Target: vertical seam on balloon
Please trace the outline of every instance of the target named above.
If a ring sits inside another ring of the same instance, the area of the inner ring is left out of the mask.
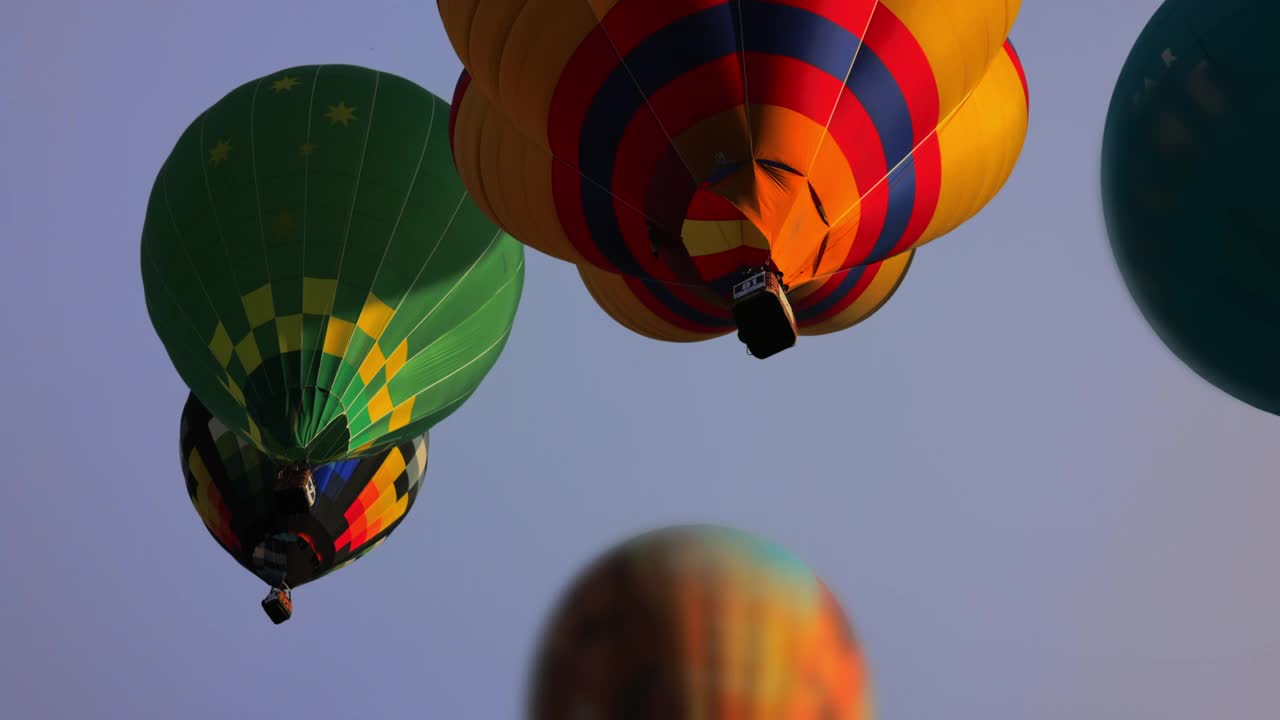
[[[847,90],[852,95],[854,91],[848,86],[857,60],[866,44],[871,25],[876,16],[876,11],[882,7],[882,0],[875,0],[863,29],[849,66],[837,92],[837,96],[827,120],[824,125],[805,173],[811,191],[816,197],[816,190],[809,179],[820,155],[821,149],[829,134],[829,129]],[[813,269],[816,271],[827,248],[825,241],[818,249],[814,256]],[[836,223],[828,224],[828,229],[834,227]],[[862,196],[855,205],[860,204]],[[796,200],[796,204],[802,201]]]
[[[442,376],[410,397],[415,398],[427,392],[461,372],[493,352],[495,348],[500,348],[508,339],[512,331],[512,326],[507,329],[491,344],[468,361],[460,365],[448,374]],[[473,316],[489,305],[514,279],[514,275],[502,286],[484,303],[477,309]],[[356,440],[361,439],[372,431],[372,425],[363,432],[352,439],[354,445]],[[441,337],[465,325],[465,321],[459,323],[444,333]],[[474,388],[460,398],[464,399],[474,393]],[[432,413],[437,414],[444,408],[439,408]]]
[[[405,195],[399,212],[391,230],[387,243],[377,268],[370,283],[370,294],[372,294],[381,270],[384,266],[404,213],[408,206],[420,172],[424,158],[430,143],[438,103],[433,96],[430,103],[431,114],[419,159]],[[390,324],[409,294],[412,286],[399,298],[395,307],[383,327],[384,332]],[[352,384],[359,373],[351,376],[340,392],[335,394],[340,400],[350,389]],[[373,338],[374,342],[361,356],[358,363],[353,363],[354,367],[359,368],[368,357],[369,353],[380,338]]]
[[[493,347],[501,346],[508,341],[511,336],[512,328],[507,328],[493,345],[487,347],[472,359],[444,377],[431,384],[431,386],[423,389],[412,396],[415,398],[440,383],[441,383],[468,368],[473,364],[482,359],[486,355],[493,351]],[[415,424],[419,423],[423,420],[431,418],[433,416],[447,415],[452,412],[452,407],[459,405],[466,401],[468,397],[475,395],[476,389],[480,389],[478,385],[469,389],[461,395],[452,400],[439,405],[414,422]],[[360,441],[371,432],[371,427],[366,429],[355,437],[356,441]],[[461,323],[448,330],[452,332],[463,324]],[[499,292],[505,289],[507,284],[503,284],[503,287],[499,287]],[[490,303],[487,300],[484,305],[481,305],[481,309]],[[419,434],[426,434],[427,430]],[[497,298],[497,293],[493,296]],[[478,309],[476,313],[480,313]],[[421,485],[421,480],[418,481]],[[433,426],[435,423],[431,423]]]
[[[307,242],[309,198],[310,154],[304,154],[302,232],[300,260],[300,275],[303,285],[301,289],[303,304],[301,328],[300,348],[305,348],[306,321],[305,314],[306,256]],[[324,66],[317,65],[312,80],[306,117],[305,143],[309,144],[311,139],[315,95],[320,73]],[[299,386],[300,398],[306,396],[311,363],[304,352],[299,352]],[[316,344],[310,348],[312,358],[314,358],[322,340],[318,335]]]
[[[473,53],[472,51],[475,44],[475,18],[479,13],[480,7],[483,3],[479,0],[475,0],[472,4],[471,9],[470,16],[468,20],[468,35],[466,47],[468,59]],[[457,52],[461,62],[463,52]],[[464,67],[470,64],[464,61]],[[437,0],[437,4],[439,7],[439,0]]]
[[[410,293],[416,288],[418,283],[434,256],[444,243],[447,233],[469,196],[464,189],[457,205],[449,221],[441,232],[439,238],[412,281],[406,294]],[[348,408],[349,414],[355,414],[367,408],[369,402],[365,402],[365,404]],[[333,418],[320,429],[316,436],[319,437],[337,418]],[[407,342],[408,340],[421,324],[421,320],[416,326],[408,331],[405,336]],[[357,447],[352,436],[349,447]],[[406,358],[406,364],[410,358]]]
[[[376,108],[376,100],[380,84],[381,72],[375,71],[374,86],[364,138],[345,229],[338,268],[335,274],[334,293],[330,300],[325,331],[327,332],[328,323],[332,321],[334,304],[341,287],[341,274],[345,259],[351,225],[363,178],[363,169]],[[320,416],[328,412],[330,402],[335,399],[330,393],[325,399]],[[335,418],[325,424],[324,429],[330,426]],[[339,359],[339,364],[346,358],[344,349],[344,357]],[[316,353],[317,359],[323,353]],[[318,437],[322,428],[313,438]],[[317,387],[320,380],[317,374]]]
[[[470,314],[440,334],[438,339],[442,339],[458,329],[466,326],[470,320],[478,315],[493,303],[519,275],[524,267],[524,259],[522,254],[520,263],[515,272]],[[513,326],[510,324],[495,343],[479,353],[476,357],[452,371],[410,397],[415,398],[465,369],[486,355],[496,346],[506,341],[512,331]],[[352,438],[352,444],[358,446],[355,440],[362,438],[372,430],[372,425]],[[463,400],[474,392],[476,388],[473,388],[462,396]],[[438,414],[442,408],[438,408],[423,416]],[[495,236],[495,240],[503,234],[499,231]]]
[[[548,151],[551,156],[552,160],[578,175],[584,181],[593,185],[610,196],[616,202],[630,209],[656,226],[661,227],[660,223],[643,209],[636,207],[625,199],[613,193],[609,188],[585,174],[582,170]]]
[[[508,41],[503,44],[499,53],[497,65],[495,69],[496,93],[501,97],[503,70],[505,63],[505,59],[508,50],[512,47],[513,43]],[[516,13],[511,19],[507,27],[509,31],[514,31],[516,25],[519,21],[521,17],[531,4],[530,0],[522,0]],[[480,3],[477,1],[476,6],[478,7]]]
[[[668,142],[669,145],[676,154],[695,186],[698,182],[691,167],[688,163],[653,107],[648,96],[638,82],[608,31],[604,26],[603,18],[596,16],[594,9],[590,4],[590,0],[584,0],[595,17],[597,26],[619,60],[619,64],[627,74],[644,103]],[[615,195],[611,191],[609,195]]]
[[[492,136],[486,136],[486,125],[495,124],[495,119],[498,114],[497,110],[479,113],[479,119],[473,126],[476,138],[475,147],[476,182],[479,186],[475,192],[463,182],[464,194],[469,195],[474,199],[478,196],[490,212],[485,215],[491,215],[490,219],[497,225],[502,225],[503,218],[500,209],[500,196],[489,191],[488,173],[484,172],[486,149],[492,145]],[[500,157],[501,153],[494,153]]]
[[[471,264],[470,268],[453,282],[453,286],[445,293],[425,315],[422,315],[422,317],[408,334],[414,333],[435,314],[435,311],[440,309],[440,305],[444,305],[444,301],[447,301],[454,291],[458,290],[458,288],[471,274],[472,270],[475,270],[478,265],[489,256],[489,252],[498,241],[498,237],[502,237],[502,230],[494,233],[493,239],[481,254],[476,256],[475,262]],[[513,274],[502,285],[489,296],[489,300],[482,302],[472,313],[461,320],[457,324],[441,333],[435,337],[435,341],[431,342],[431,346],[437,343],[450,333],[466,324],[468,320],[475,317],[482,310],[489,306],[489,302],[493,301],[494,297],[497,297],[511,282],[515,278],[518,272]],[[358,406],[353,410],[353,414],[357,414],[367,409],[373,398],[366,397],[364,405]],[[521,269],[524,265],[524,259],[521,258]],[[422,394],[420,393],[415,393],[414,398]],[[365,397],[370,393],[364,393]],[[408,401],[402,401],[402,403]]]
[[[266,77],[262,77],[255,84],[249,115],[250,167],[254,187],[261,247],[263,252],[264,266],[266,270],[267,286],[272,294],[272,315],[275,316],[275,294],[271,276],[270,258],[266,243],[263,223],[261,198],[256,161],[256,104],[260,89]],[[287,377],[284,369],[283,356],[279,364],[282,387],[285,397],[285,409],[289,408],[291,395]],[[250,321],[250,336],[255,332]]]
[[[163,269],[156,260],[148,247],[148,251],[146,254],[146,259],[157,273],[156,278],[165,294],[173,301],[172,306],[181,314],[193,331],[193,336],[203,343],[204,336],[192,317],[187,313],[182,304],[165,279]],[[220,374],[224,371],[210,355],[200,351],[199,357],[203,359],[209,368],[213,370],[214,377]],[[181,234],[173,218],[171,209],[168,209],[168,201],[166,196],[166,206],[169,211],[170,220],[171,224],[181,243]],[[202,284],[197,276],[197,282],[200,286],[205,296],[214,312],[215,318],[217,315],[217,311]],[[187,261],[191,263],[189,256]],[[212,410],[209,414],[213,415]]]
[[[448,410],[452,412],[450,409],[466,401],[475,391],[475,389],[471,389],[454,399],[440,405],[433,410],[428,415],[424,415],[424,419],[434,415],[438,415]],[[423,480],[419,479],[418,484],[420,487]],[[407,516],[407,508],[405,515]]]
[[[227,260],[228,276],[231,280],[237,295],[241,297],[243,293],[233,265],[210,184],[206,164],[204,160],[205,130],[208,114],[207,112],[200,117],[200,140],[197,148],[198,160],[201,169],[208,202],[213,215],[215,227],[224,256]],[[249,391],[251,373],[246,370],[243,391]],[[263,398],[255,390],[253,394],[256,400],[261,402]],[[268,392],[273,390],[268,378]],[[248,408],[246,403],[245,412],[248,417]],[[216,317],[218,312],[215,304],[214,309]],[[195,266],[193,262],[193,271]]]
[[[737,10],[736,37],[738,49],[739,62],[742,76],[743,98],[743,108],[748,130],[747,136],[750,158],[754,159],[754,133],[749,94],[747,60],[745,38],[745,24],[742,8],[742,0],[735,0]]]
[[[917,143],[912,147],[911,151],[898,161],[893,167],[888,169],[883,177],[860,194],[856,201],[843,213],[832,222],[831,227],[836,227],[851,213],[860,206],[863,200],[872,192],[891,177],[904,163],[913,158],[916,151],[927,142],[938,134],[941,129],[946,126],[962,107],[966,104],[977,86],[969,90],[961,101],[941,119],[937,125]],[[826,274],[817,279],[825,278],[843,271],[843,268]],[[864,264],[868,264],[877,260],[868,259]]]
[[[995,200],[1017,166],[1017,158],[1021,151],[1021,144],[1016,148],[1004,142],[1001,152],[1001,163],[997,166],[990,166],[988,171],[991,175],[990,184],[990,190],[978,198],[977,208],[967,217],[971,218]],[[997,59],[1003,56],[1009,60],[1011,70],[1018,85],[1018,89],[1022,90],[1022,83],[1018,75],[1019,71],[1016,65],[1016,60],[1009,56],[1001,42],[1000,50],[997,54]],[[1019,102],[1011,112],[1023,112],[1025,107],[1029,118],[1029,107]],[[993,62],[988,66],[987,75],[990,75],[997,63]],[[1008,172],[1001,177],[1000,168],[1008,167]],[[1006,117],[1011,110],[1006,106],[1005,113]],[[980,201],[982,197],[987,197],[986,203]]]
[[[882,0],[875,0],[861,34],[858,38],[858,43],[848,69],[840,85],[836,99],[817,143],[805,173],[806,180],[815,166],[823,144],[829,134],[829,129],[834,119],[836,113],[848,87],[851,76],[861,51],[866,45],[870,27],[876,16],[876,11],[882,7]]]
[[[968,89],[963,97],[946,114],[941,116],[934,128],[912,147],[911,151],[898,161],[893,167],[888,169],[884,176],[860,194],[856,201],[849,206],[835,221],[831,223],[831,227],[836,227],[851,213],[860,206],[867,196],[887,180],[907,161],[914,158],[916,151],[927,142],[936,136],[967,103],[974,92],[983,80],[984,74]],[[823,279],[843,271],[840,269],[812,279]],[[886,259],[893,255],[889,255],[883,258],[868,258],[864,264]],[[988,71],[996,56],[994,52],[988,59],[987,66]],[[907,250],[920,246],[918,242]]]

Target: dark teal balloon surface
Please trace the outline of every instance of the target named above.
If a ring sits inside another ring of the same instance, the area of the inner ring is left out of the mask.
[[[1152,327],[1173,352],[1202,377],[1238,399],[1269,412],[1280,414],[1280,195],[1280,140],[1280,66],[1276,38],[1280,31],[1280,3],[1275,0],[1167,0],[1142,31],[1118,79],[1107,118],[1103,152],[1103,202],[1114,255],[1133,296]]]

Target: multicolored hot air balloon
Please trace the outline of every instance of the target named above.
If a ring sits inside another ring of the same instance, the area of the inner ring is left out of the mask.
[[[214,414],[274,460],[308,467],[355,455],[373,454],[421,435],[467,400],[494,364],[509,335],[522,290],[524,268],[523,247],[497,229],[475,205],[455,173],[447,140],[448,104],[405,79],[366,68],[328,64],[284,69],[238,87],[199,116],[181,137],[155,180],[141,242],[144,289],[151,320],[181,378]]]
[[[1156,333],[1178,357],[1206,380],[1238,399],[1265,411],[1280,415],[1280,260],[1280,236],[1274,228],[1276,186],[1272,170],[1280,160],[1273,129],[1280,121],[1280,103],[1275,92],[1278,78],[1270,52],[1275,29],[1280,26],[1280,4],[1266,0],[1168,0],[1159,8],[1137,40],[1117,80],[1105,128],[1103,155],[1103,199],[1113,252],[1132,295]]]
[[[427,467],[428,439],[426,433],[371,456],[340,461],[314,469],[316,496],[314,507],[300,512],[283,511],[275,502],[276,470],[271,459],[212,415],[195,396],[190,394],[182,415],[180,441],[182,467],[189,496],[204,524],[220,546],[240,564],[273,587],[263,606],[277,623],[289,618],[292,606],[290,590],[350,564],[383,542],[405,517],[415,500]]]
[[[513,0],[437,0],[445,27],[467,71],[456,88],[451,126],[453,148],[460,175],[482,209],[504,229],[531,247],[576,264],[595,301],[619,323],[642,335],[666,341],[699,341],[737,330],[753,355],[764,358],[794,344],[797,334],[823,334],[846,328],[870,316],[893,294],[907,270],[915,248],[952,230],[983,208],[1008,179],[1021,150],[1028,122],[1028,90],[1018,57],[1007,39],[1021,0],[611,0],[572,3]]]
[[[858,644],[834,597],[803,563],[778,546],[736,530],[711,526],[670,527],[628,541],[599,559],[574,582],[550,621],[532,672],[530,720],[567,720],[571,718],[628,718],[632,720],[677,720],[750,718],[798,720],[870,720],[872,709],[868,675]]]

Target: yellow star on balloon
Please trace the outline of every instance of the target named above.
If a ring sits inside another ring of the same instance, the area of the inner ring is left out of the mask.
[[[273,81],[272,88],[274,93],[286,92],[291,90],[299,84],[299,78],[292,76],[286,76]]]
[[[222,138],[210,151],[210,160],[213,165],[217,166],[227,159],[232,148],[230,141]]]
[[[331,124],[340,124],[346,127],[350,121],[356,119],[354,115],[355,107],[346,106],[344,102],[340,101],[337,105],[329,105],[324,117],[330,120]]]

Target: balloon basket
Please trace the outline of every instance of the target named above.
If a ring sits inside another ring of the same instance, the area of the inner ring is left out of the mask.
[[[274,624],[278,625],[290,619],[292,615],[292,607],[291,594],[288,589],[272,588],[269,594],[262,602],[262,607]]]
[[[798,337],[793,311],[776,274],[763,270],[734,285],[732,313],[738,329],[738,337],[747,347],[752,356],[762,360],[794,346]]]

